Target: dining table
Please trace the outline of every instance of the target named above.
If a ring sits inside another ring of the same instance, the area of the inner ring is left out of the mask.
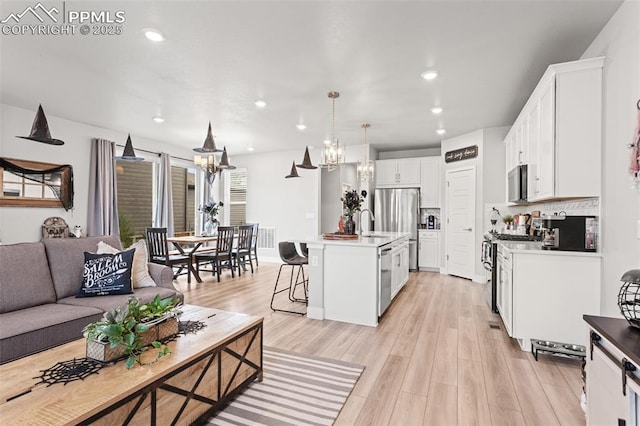
[[[217,236],[206,236],[186,235],[188,236],[171,237],[167,237],[167,241],[172,243],[181,254],[190,256],[190,260],[188,266],[189,273],[192,274],[198,283],[202,283],[202,279],[199,274],[198,270],[194,265],[195,252],[205,243],[217,241]],[[246,268],[245,262],[238,262],[245,272]],[[237,235],[234,235],[234,244],[237,240]],[[193,246],[191,247],[185,247],[187,246]]]
[[[202,279],[199,274],[197,268],[194,267],[194,253],[205,243],[217,241],[217,236],[206,236],[186,235],[188,236],[171,237],[167,237],[167,241],[172,243],[181,254],[189,256],[190,260],[188,266],[189,273],[192,274],[198,283],[202,283]],[[185,247],[187,246],[193,246],[191,247]]]

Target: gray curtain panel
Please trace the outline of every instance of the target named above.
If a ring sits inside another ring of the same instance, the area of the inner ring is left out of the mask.
[[[116,179],[114,158],[115,154],[115,143],[104,139],[92,139],[90,164],[88,217],[87,236],[108,235],[119,235],[119,229],[117,199]]]
[[[154,225],[157,227],[166,227],[168,236],[174,236],[174,231],[172,194],[171,169],[170,155],[166,153],[160,153],[160,160],[157,190],[157,202],[154,220]]]

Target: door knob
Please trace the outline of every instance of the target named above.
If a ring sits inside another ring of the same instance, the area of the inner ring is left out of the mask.
[[[472,231],[472,228],[463,228],[463,230],[468,231]]]

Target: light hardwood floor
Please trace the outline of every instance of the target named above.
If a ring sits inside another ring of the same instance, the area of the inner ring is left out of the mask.
[[[578,362],[541,355],[537,363],[530,353],[523,352],[504,332],[499,315],[491,313],[484,299],[481,285],[462,279],[428,272],[412,273],[408,283],[396,298],[376,328],[329,321],[318,321],[295,315],[271,312],[269,304],[279,265],[263,263],[254,272],[233,278],[226,271],[219,284],[209,273],[203,273],[204,283],[187,285],[185,277],[181,277],[176,287],[184,292],[186,303],[264,316],[264,345],[363,364],[366,368],[337,420],[336,425],[454,425],[458,424],[499,425],[585,425],[585,420],[578,401],[582,390],[581,368]],[[500,329],[490,328],[490,324],[500,324]]]

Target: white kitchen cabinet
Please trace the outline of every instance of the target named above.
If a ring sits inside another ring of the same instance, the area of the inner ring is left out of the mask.
[[[440,163],[441,160],[439,156],[437,157],[425,157],[420,159],[420,208],[440,208],[440,174],[441,170]]]
[[[391,284],[391,299],[395,298],[401,288],[405,285],[408,280],[409,275],[409,243],[408,239],[404,239],[399,244],[395,245],[392,251]]]
[[[601,256],[597,253],[546,251],[539,249],[504,249],[510,245],[500,242],[498,252],[498,292],[498,307],[509,335],[517,339],[523,349],[528,349],[531,338],[573,344],[586,345],[582,314],[594,315],[599,313],[600,305]],[[506,258],[501,258],[501,252],[507,254]],[[512,269],[508,270],[510,260]]]
[[[434,270],[439,271],[440,247],[440,231],[423,230],[419,230],[418,249],[418,267],[422,270]]]
[[[496,304],[506,330],[509,336],[513,336],[513,289],[512,254],[504,250],[499,247],[497,257],[498,268],[497,277],[497,297]]]
[[[416,158],[403,159],[381,160],[376,161],[376,166],[375,170],[376,176],[376,186],[389,188],[394,187],[420,187],[420,161]]]
[[[601,196],[601,152],[602,90],[602,69],[604,57],[550,65],[516,120],[505,140],[507,173],[518,164],[528,164],[528,201],[535,202],[550,199],[592,197]]]

